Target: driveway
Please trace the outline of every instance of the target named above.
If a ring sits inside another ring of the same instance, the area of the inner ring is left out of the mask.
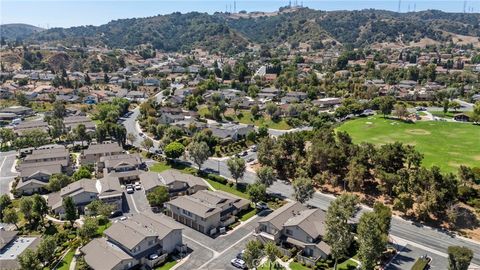
[[[0,195],[7,194],[9,193],[9,186],[10,182],[14,180],[14,178],[19,174],[16,172],[12,172],[12,168],[14,170],[13,166],[14,167],[16,156],[16,151],[10,151],[8,152],[0,152]]]

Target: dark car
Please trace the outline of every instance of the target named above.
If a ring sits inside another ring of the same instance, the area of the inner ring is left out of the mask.
[[[118,217],[123,215],[123,212],[119,210],[115,211],[112,211],[109,217],[109,218],[113,218]]]

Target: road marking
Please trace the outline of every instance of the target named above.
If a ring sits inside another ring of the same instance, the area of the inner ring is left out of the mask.
[[[183,234],[183,237],[203,247],[213,252],[214,259],[217,256],[218,252],[205,245],[200,242],[197,241],[190,237]]]
[[[140,212],[137,207],[134,199],[132,194],[130,194],[130,197],[132,201],[132,203],[136,212],[139,213],[140,213]]]
[[[4,158],[0,166],[0,169],[3,168],[5,162],[7,158],[8,157],[4,157]]]
[[[222,252],[215,254],[214,254],[213,258],[212,258],[199,267],[199,269],[204,269],[204,267],[210,263],[215,259],[217,258],[229,250],[233,247],[238,245],[238,243],[239,243],[248,237],[249,237],[254,233],[252,232],[251,232],[246,235],[230,246],[222,251]]]

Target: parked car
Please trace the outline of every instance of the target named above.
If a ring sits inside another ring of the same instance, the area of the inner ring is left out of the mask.
[[[249,163],[254,161],[255,159],[252,157],[251,157],[247,159],[248,164]]]
[[[141,137],[144,137],[145,136],[144,133],[139,133],[140,138]]]
[[[416,107],[416,110],[419,111],[426,111],[426,108],[424,107]]]
[[[264,202],[260,202],[256,203],[256,209],[260,210],[264,210],[269,209],[268,204]]]
[[[126,188],[127,194],[131,194],[134,193],[134,189],[132,185],[127,185]]]
[[[135,186],[134,184],[135,190],[141,190],[141,186],[140,182],[135,182]]]
[[[246,156],[249,154],[247,153],[249,152],[245,151],[240,155],[242,156]]]
[[[257,145],[253,145],[251,148],[252,153],[253,152],[257,152],[258,148]]]
[[[247,269],[247,265],[246,265],[245,261],[244,261],[241,259],[235,258],[231,260],[231,264],[236,267],[242,269]]]
[[[158,258],[159,256],[160,255],[153,253],[155,254],[150,254],[148,258],[151,260],[154,260]]]
[[[123,212],[119,210],[115,210],[117,211],[112,211],[109,217],[109,218],[113,218],[118,217],[123,215]]]

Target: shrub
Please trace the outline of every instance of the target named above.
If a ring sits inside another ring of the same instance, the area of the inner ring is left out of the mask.
[[[208,174],[207,177],[209,179],[216,182],[223,184],[227,184],[228,180],[218,175],[214,174]]]

